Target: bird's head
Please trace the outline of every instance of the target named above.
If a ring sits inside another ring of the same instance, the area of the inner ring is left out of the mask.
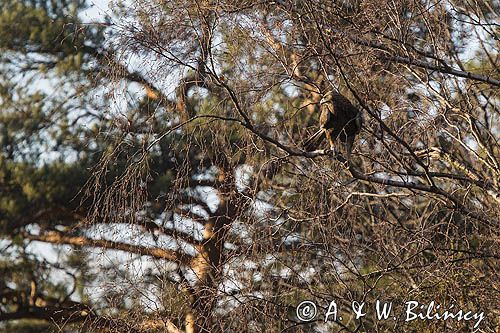
[[[333,95],[332,91],[327,91],[323,96],[321,100],[320,101],[320,105],[327,103],[332,101],[333,97]]]

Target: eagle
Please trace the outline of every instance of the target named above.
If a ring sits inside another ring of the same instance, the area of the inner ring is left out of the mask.
[[[304,142],[304,149],[307,151],[316,150],[326,136],[331,149],[335,155],[334,141],[338,139],[345,144],[347,159],[349,159],[354,141],[356,135],[360,132],[363,122],[361,112],[345,97],[337,92],[329,91],[323,95],[323,97],[320,102],[320,106],[321,112],[319,120],[319,125],[320,129]]]

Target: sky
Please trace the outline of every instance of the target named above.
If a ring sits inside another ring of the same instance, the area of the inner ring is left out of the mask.
[[[89,0],[89,8],[84,11],[80,14],[80,17],[84,23],[89,23],[97,21],[105,16],[109,12],[109,8],[110,0]]]

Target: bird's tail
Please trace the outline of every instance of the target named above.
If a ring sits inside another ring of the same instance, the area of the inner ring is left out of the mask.
[[[325,137],[324,129],[320,129],[315,133],[308,139],[305,141],[304,145],[304,149],[307,151],[311,151],[317,149],[317,148],[321,143]]]

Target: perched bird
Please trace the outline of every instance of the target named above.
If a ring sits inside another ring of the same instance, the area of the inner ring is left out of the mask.
[[[362,125],[362,119],[361,112],[354,106],[350,102],[347,98],[336,92],[328,91],[323,97],[320,102],[320,106],[321,112],[319,120],[320,129],[307,140],[304,145],[305,150],[310,151],[316,149],[326,136],[331,149],[335,154],[334,141],[338,138],[346,147],[346,151],[347,159],[349,159],[354,141],[356,135],[360,132]]]

